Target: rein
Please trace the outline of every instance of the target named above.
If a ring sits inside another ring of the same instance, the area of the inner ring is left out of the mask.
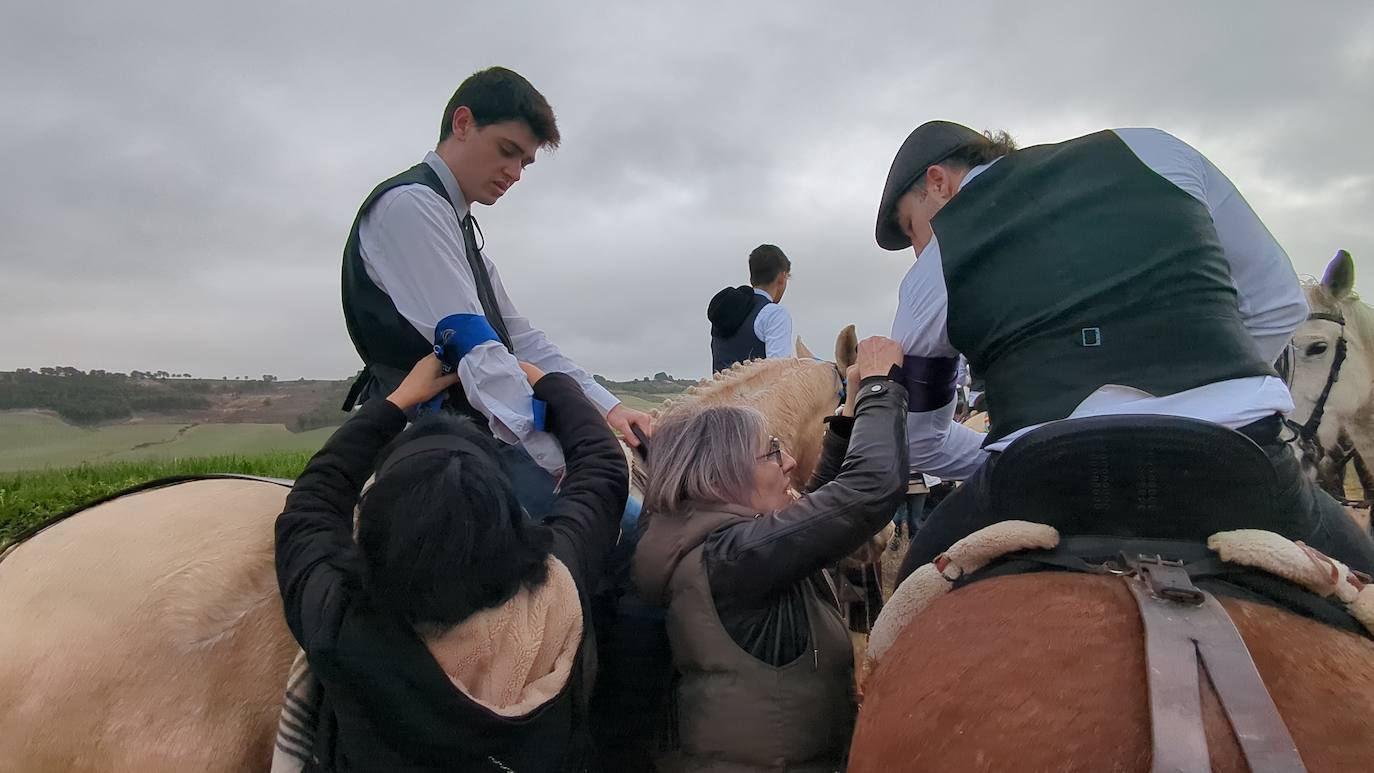
[[[812,356],[811,359],[817,362],[823,362],[831,366],[835,373],[839,384],[839,388],[837,392],[837,405],[842,407],[845,403],[848,395],[848,385],[844,374],[841,370],[837,363],[822,359]]]
[[[1344,506],[1357,509],[1371,509],[1374,505],[1374,476],[1345,430],[1341,428],[1337,447],[1333,452],[1331,468],[1340,472],[1341,476],[1338,483],[1340,496],[1332,495]],[[1364,494],[1364,499],[1354,500],[1346,498],[1344,494],[1344,471],[1346,464],[1354,463],[1357,476]]]

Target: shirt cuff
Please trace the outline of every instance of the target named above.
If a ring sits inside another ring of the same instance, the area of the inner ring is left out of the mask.
[[[621,400],[595,381],[584,385],[584,392],[589,400],[599,409],[603,416],[620,404]]]
[[[532,432],[521,441],[522,448],[534,460],[536,464],[556,477],[561,473],[565,465],[565,460],[562,451],[553,435],[543,432]]]

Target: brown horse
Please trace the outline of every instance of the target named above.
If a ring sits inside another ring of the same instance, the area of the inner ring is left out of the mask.
[[[877,621],[867,660],[870,671],[851,753],[851,771],[946,769],[950,770],[1165,771],[1161,764],[1191,757],[1214,770],[1245,771],[1243,753],[1300,756],[1308,770],[1343,770],[1374,759],[1374,736],[1367,719],[1374,706],[1374,640],[1272,606],[1229,598],[1208,600],[1190,578],[1262,590],[1275,574],[1295,584],[1274,596],[1296,601],[1298,585],[1346,606],[1352,629],[1374,632],[1374,588],[1343,565],[1277,534],[1290,520],[1270,503],[1284,490],[1266,454],[1242,435],[1202,422],[1158,416],[1148,424],[1127,416],[1059,422],[1017,441],[1000,457],[990,484],[989,506],[1005,519],[960,539],[903,581]],[[1013,559],[972,584],[957,583],[1004,557]],[[1225,609],[1245,647],[1225,634],[1233,627],[1211,613]],[[996,577],[1018,567],[1060,570]],[[1230,702],[1223,708],[1212,682],[1215,677]],[[1188,737],[1200,730],[1206,734],[1205,748]]]
[[[1141,613],[1119,578],[1065,573],[1042,573],[984,580],[938,598],[903,629],[869,681],[851,752],[850,773],[878,771],[1149,771],[1151,761],[1151,738]],[[1374,754],[1374,642],[1268,606],[1221,599],[1242,634],[1309,771],[1369,770]],[[1203,678],[1203,708],[1213,771],[1248,771],[1211,685]]]
[[[260,771],[268,769],[287,676],[298,649],[284,622],[273,565],[273,527],[288,489],[272,482],[248,480],[197,480],[118,497],[44,530],[0,557],[0,744],[0,773],[59,771]],[[757,406],[799,457],[814,465],[821,437],[820,418],[836,408],[841,387],[836,364],[806,358],[752,362],[694,387],[688,401],[729,401]],[[841,334],[840,349],[853,351],[853,331]]]

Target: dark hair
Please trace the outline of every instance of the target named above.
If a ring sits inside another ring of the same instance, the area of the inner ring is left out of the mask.
[[[988,163],[998,158],[1014,152],[1017,148],[1017,144],[1010,134],[1002,130],[984,130],[984,141],[967,144],[959,148],[935,164],[953,170],[965,170]],[[923,172],[908,190],[923,194],[926,183],[926,174]]]
[[[467,419],[443,415],[423,418],[390,443],[378,457],[381,472],[359,506],[357,539],[366,571],[363,583],[379,608],[401,615],[423,635],[444,631],[482,609],[499,606],[525,587],[535,588],[546,580],[551,536],[544,527],[529,523],[497,458],[496,442]],[[386,458],[409,442],[436,434],[457,438],[456,448],[423,450],[385,467]]]
[[[520,121],[527,125],[543,148],[556,148],[561,140],[553,111],[546,98],[518,73],[503,67],[492,67],[475,73],[462,82],[446,105],[440,130],[439,142],[451,136],[453,116],[459,107],[466,106],[471,112],[478,127],[509,121]]]
[[[782,273],[791,271],[791,262],[777,246],[769,244],[764,244],[755,248],[749,255],[750,282],[752,286],[759,287],[770,284]]]

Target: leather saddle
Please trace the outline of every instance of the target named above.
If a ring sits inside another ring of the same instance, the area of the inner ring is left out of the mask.
[[[997,462],[990,485],[991,510],[1004,518],[1049,524],[1065,535],[1090,535],[1203,542],[1214,532],[1243,528],[1288,532],[1277,506],[1279,485],[1273,466],[1259,445],[1237,431],[1203,421],[1158,415],[1120,415],[1059,421],[1034,431],[1012,443]]]
[[[1370,635],[1338,602],[1318,596],[1275,575],[1222,562],[1205,546],[1208,537],[1218,532],[1247,528],[1291,534],[1291,515],[1278,508],[1280,486],[1271,461],[1254,441],[1234,430],[1199,420],[1153,415],[1120,415],[1064,420],[1036,430],[1013,442],[998,460],[992,474],[989,507],[1004,520],[1022,520],[1050,525],[1059,531],[1062,543],[1055,550],[1012,554],[957,582],[955,587],[996,576],[1051,570],[1095,571],[1124,557],[1154,556],[1178,562],[1189,578],[1208,591],[1276,606],[1358,635]]]

